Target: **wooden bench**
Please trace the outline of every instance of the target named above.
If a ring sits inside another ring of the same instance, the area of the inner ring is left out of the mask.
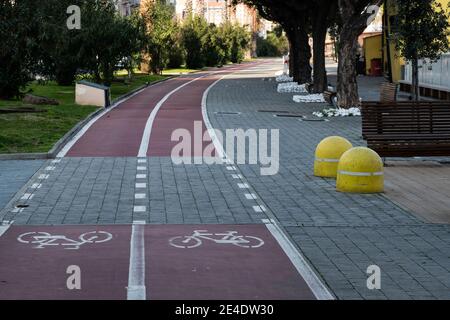
[[[380,91],[380,102],[393,102],[397,101],[397,99],[398,85],[394,83],[385,82],[381,84]]]
[[[394,83],[385,82],[381,84],[380,91],[380,102],[393,102],[397,101],[398,85]],[[333,107],[337,107],[337,92],[333,91],[326,90],[323,94],[324,98],[325,101],[329,104],[335,106]]]
[[[373,103],[364,103],[362,107],[362,127],[364,140],[367,140],[368,147],[374,150],[382,157],[403,157],[426,156],[450,156],[450,101],[427,102]]]

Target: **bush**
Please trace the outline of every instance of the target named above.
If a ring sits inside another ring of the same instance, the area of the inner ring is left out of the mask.
[[[185,54],[184,49],[181,43],[181,39],[179,36],[178,38],[173,46],[170,51],[169,54],[167,67],[170,68],[180,68],[185,62]]]
[[[187,18],[182,28],[182,38],[183,44],[186,54],[186,64],[187,68],[196,69],[203,67],[205,64],[205,60],[203,56],[204,50],[202,49],[203,43],[202,39],[205,37],[208,31],[208,25],[205,19],[201,17],[197,16],[193,17],[192,16]]]
[[[147,0],[149,1],[143,3],[143,15],[147,30],[147,37],[146,50],[150,57],[149,65],[152,73],[158,74],[166,67],[169,62],[171,52],[177,39],[178,27],[177,21],[173,19],[174,13],[174,9],[172,5],[169,5],[161,1]]]
[[[266,39],[262,38],[263,37],[258,37],[257,42],[257,55],[260,57],[278,57],[287,53],[289,49],[288,48],[288,42],[287,38],[283,35],[277,36],[276,32],[269,32]]]
[[[210,25],[207,32],[202,39],[202,55],[206,66],[223,66],[227,61],[227,52],[228,50],[226,40],[223,35],[218,29],[215,25]]]
[[[10,1],[0,1],[0,97],[7,99],[20,96],[22,90],[32,79],[32,74],[38,61],[38,55],[36,50],[38,35],[37,31],[35,27],[38,19],[35,9],[35,0],[21,0],[14,3]]]
[[[248,48],[251,41],[251,37],[249,32],[245,30],[245,28],[240,26],[237,24],[225,23],[222,27],[223,32],[225,36],[227,42],[228,52],[227,59],[234,63],[241,63],[245,56],[245,52]]]

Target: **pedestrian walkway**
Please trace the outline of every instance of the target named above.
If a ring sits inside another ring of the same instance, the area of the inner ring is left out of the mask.
[[[353,195],[336,193],[334,181],[313,177],[314,149],[323,138],[332,135],[346,136],[354,145],[364,145],[361,135],[361,123],[359,117],[333,118],[328,122],[304,121],[298,118],[275,117],[277,111],[308,115],[324,108],[324,104],[300,104],[292,102],[292,94],[277,94],[275,81],[263,81],[274,74],[274,70],[281,65],[275,60],[273,66],[268,66],[265,73],[243,74],[221,82],[209,93],[208,110],[213,126],[222,130],[229,128],[257,128],[280,129],[280,171],[278,175],[261,177],[258,166],[239,165],[239,169],[253,187],[268,209],[268,214],[273,214],[287,230],[298,246],[339,299],[401,299],[450,298],[450,225],[427,224],[383,195]],[[382,290],[369,290],[366,285],[367,269],[370,265],[380,266],[382,274]],[[216,116],[217,111],[241,112],[233,116]],[[258,112],[262,110],[274,112]]]
[[[45,161],[41,160],[25,160],[21,161],[17,160],[4,160],[0,162],[0,210],[8,204],[8,203],[14,196],[39,169]]]

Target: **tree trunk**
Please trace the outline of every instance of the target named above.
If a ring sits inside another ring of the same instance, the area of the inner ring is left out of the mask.
[[[289,43],[289,76],[293,77],[294,71],[294,60],[293,58],[295,54],[294,55],[295,42],[295,38],[292,31],[288,28],[284,27],[285,29],[286,35],[288,39]]]
[[[292,58],[294,61],[294,72],[293,76],[296,83],[303,84],[311,81],[312,69],[310,62],[311,58],[311,48],[309,44],[309,37],[307,32],[305,28],[299,27],[295,27],[293,31],[295,39],[294,44],[294,55]]]
[[[327,90],[328,85],[326,68],[325,53],[325,43],[327,32],[327,26],[324,21],[314,26],[313,35],[313,68],[314,72],[313,79],[313,89],[314,93],[321,93]]]
[[[356,60],[357,56],[358,34],[344,31],[340,34],[340,43],[338,65],[338,70],[337,93],[339,107],[345,108],[358,107],[360,102],[359,99],[357,79]]]
[[[412,99],[415,101],[419,101],[420,99],[419,77],[419,74],[418,59],[416,58],[412,60],[412,83],[411,87]]]
[[[366,29],[368,20],[370,13],[366,12],[362,13],[359,7],[360,1],[348,0],[339,0],[339,7],[340,17],[343,23],[339,37],[338,77],[337,89],[338,105],[343,108],[357,107],[360,103],[359,99],[357,79],[357,62],[358,38],[361,33]],[[382,0],[365,0],[364,4],[379,4]]]

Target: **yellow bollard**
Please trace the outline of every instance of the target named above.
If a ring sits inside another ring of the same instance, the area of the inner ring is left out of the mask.
[[[380,157],[376,152],[368,148],[362,147],[356,147],[358,148],[353,148],[343,154],[339,162],[336,187],[338,191],[349,193],[380,193],[384,191],[384,171],[382,159]]]
[[[326,138],[320,142],[316,149],[315,156],[314,171],[314,175],[319,177],[336,178],[337,174],[337,169],[339,160],[342,155],[347,151],[352,148],[352,144],[346,139],[341,137],[335,136],[330,137]]]

